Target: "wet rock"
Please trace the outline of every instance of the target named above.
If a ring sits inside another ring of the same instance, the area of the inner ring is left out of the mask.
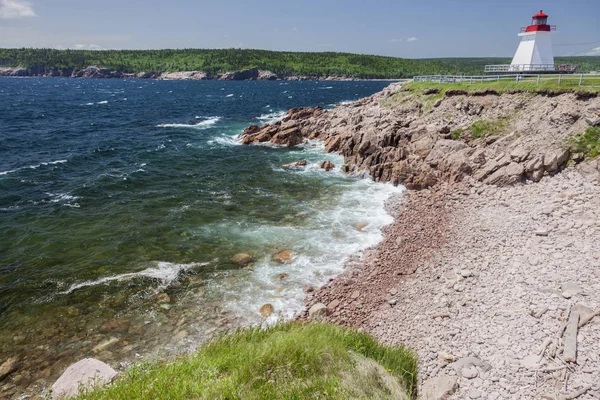
[[[455,376],[444,376],[440,377],[436,377],[426,380],[422,386],[420,392],[420,399],[425,400],[444,400],[450,397],[458,388],[457,377]]]
[[[329,171],[335,168],[335,165],[330,161],[324,161],[320,164],[320,168],[326,170],[324,171]]]
[[[278,280],[282,280],[288,277],[289,275],[286,273],[282,273],[278,275]]]
[[[274,311],[274,307],[270,304],[268,303],[261,306],[261,308],[259,310],[260,314],[265,318],[266,318],[272,315]]]
[[[308,285],[306,287],[305,285],[303,289],[304,293],[310,293],[314,292],[314,288],[312,286]]]
[[[318,321],[322,320],[326,317],[328,313],[327,308],[324,304],[320,303],[314,305],[309,309],[308,314],[309,314],[309,318],[314,321]]]
[[[273,260],[282,264],[290,262],[293,258],[294,252],[290,250],[284,250],[280,252],[273,256]]]
[[[19,366],[19,362],[18,358],[14,357],[11,357],[7,359],[0,365],[0,382],[2,381],[8,376],[12,373],[16,371]]]
[[[283,168],[290,169],[297,169],[303,167],[304,167],[307,165],[307,161],[305,160],[301,160],[296,162],[282,165]]]
[[[361,232],[365,229],[364,228],[368,226],[368,224],[366,223],[358,223],[354,225],[354,227],[357,231]]]
[[[251,254],[247,253],[238,253],[231,258],[231,262],[240,265],[247,265],[254,262],[255,260],[253,256]]]
[[[78,394],[80,387],[100,387],[110,382],[118,373],[108,365],[98,360],[90,358],[86,358],[68,367],[64,373],[60,377],[52,386],[52,399],[62,399],[72,397]]]

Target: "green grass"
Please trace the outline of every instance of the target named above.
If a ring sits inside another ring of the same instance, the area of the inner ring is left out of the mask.
[[[491,120],[479,120],[473,123],[470,127],[471,132],[474,139],[480,138],[484,136],[498,135],[502,133],[508,122],[509,121],[505,118],[501,119]]]
[[[570,138],[568,141],[568,145],[572,153],[578,153],[582,154],[587,158],[594,158],[600,155],[600,127],[589,127],[584,133],[578,136]]]
[[[462,134],[464,131],[464,129],[460,128],[451,132],[451,136],[453,140],[458,140],[460,139]]]
[[[488,90],[493,90],[500,94],[509,91],[526,91],[536,93],[550,90],[555,91],[567,91],[590,92],[596,93],[600,92],[600,76],[585,77],[581,87],[579,84],[579,75],[562,76],[561,84],[558,84],[557,78],[550,81],[542,81],[538,84],[535,77],[522,80],[518,83],[512,79],[504,79],[497,81],[480,82],[471,84],[467,83],[445,83],[423,82],[411,82],[403,86],[405,89],[418,93],[422,93],[434,88],[439,89],[442,96],[449,90],[459,90],[469,92]]]
[[[390,347],[381,345],[369,335],[329,324],[290,322],[263,329],[253,328],[239,331],[223,336],[202,346],[196,353],[167,362],[146,363],[133,366],[119,379],[104,388],[79,395],[80,399],[301,399],[340,399],[359,398],[363,399],[412,398],[415,391],[417,375],[417,357],[410,351],[402,347]]]

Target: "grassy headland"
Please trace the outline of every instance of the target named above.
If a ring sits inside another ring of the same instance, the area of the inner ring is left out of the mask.
[[[128,73],[159,73],[166,72],[199,71],[215,74],[242,70],[255,67],[267,71],[286,76],[294,76],[325,77],[329,76],[363,78],[388,78],[392,79],[412,77],[416,75],[445,74],[481,74],[484,65],[492,63],[509,63],[509,59],[407,59],[391,57],[330,52],[286,52],[244,49],[220,49],[104,50],[94,51],[20,48],[22,49],[0,49],[0,66],[13,67],[33,68],[42,66],[47,69],[68,70],[80,70],[92,65]],[[600,57],[574,57],[570,58],[558,58],[557,63],[581,64],[583,71],[600,70]]]
[[[389,347],[379,344],[370,335],[327,324],[290,322],[263,329],[253,328],[239,331],[219,338],[202,346],[196,353],[168,362],[147,363],[134,366],[115,382],[104,388],[88,393],[81,394],[80,398],[109,399],[139,398],[150,399],[182,399],[187,398],[220,399],[309,399],[387,398],[408,399],[413,397],[417,380],[417,357],[410,351],[402,347]]]

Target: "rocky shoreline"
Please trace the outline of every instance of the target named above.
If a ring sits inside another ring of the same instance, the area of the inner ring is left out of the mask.
[[[0,76],[15,77],[52,77],[73,78],[122,79],[145,79],[168,80],[231,80],[235,81],[246,80],[257,80],[261,81],[270,80],[283,80],[294,81],[315,80],[338,81],[351,81],[356,79],[351,77],[329,76],[325,77],[294,75],[277,74],[269,71],[265,71],[254,68],[238,71],[225,73],[213,74],[201,71],[161,72],[160,73],[150,72],[129,73],[96,66],[91,66],[81,69],[68,68],[64,69],[51,68],[47,68],[42,65],[28,67],[0,67]]]
[[[291,109],[282,121],[260,127],[252,125],[242,135],[243,144],[268,143],[292,147],[308,140],[324,141],[327,151],[341,153],[346,161],[342,170],[405,186],[413,191],[388,203],[395,222],[384,230],[384,240],[360,259],[349,259],[345,272],[309,295],[301,319],[318,319],[366,330],[387,344],[404,344],[414,349],[420,357],[420,399],[600,399],[600,326],[598,294],[600,290],[600,194],[598,164],[566,146],[568,139],[600,124],[600,100],[596,95],[573,92],[508,93],[447,91],[443,96],[436,90],[414,93],[396,84],[367,99],[329,111],[313,108]]]

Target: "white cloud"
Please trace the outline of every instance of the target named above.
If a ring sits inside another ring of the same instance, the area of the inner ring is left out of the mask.
[[[30,2],[21,0],[0,0],[0,19],[10,19],[26,17],[35,17],[36,15],[32,7]]]
[[[98,45],[94,44],[76,44],[72,47],[75,49],[80,50],[104,50],[104,48]]]
[[[294,32],[298,32],[299,31],[297,27],[293,27],[292,29]]]
[[[405,40],[408,42],[413,42],[418,40],[418,38],[416,37],[410,37]]]
[[[587,56],[600,56],[600,47],[596,47],[580,55]]]
[[[394,43],[403,42],[403,39],[399,38],[401,39],[394,38],[396,39],[391,39],[387,42]]]

